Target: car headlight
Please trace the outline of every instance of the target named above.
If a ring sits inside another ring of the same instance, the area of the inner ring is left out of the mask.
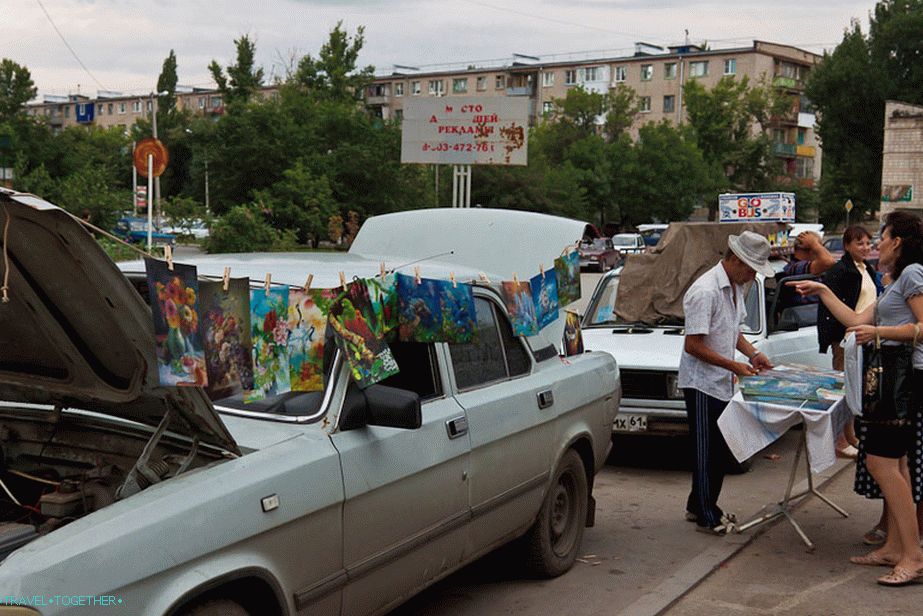
[[[671,399],[684,399],[684,394],[678,387],[678,374],[669,374],[666,376],[667,396]]]

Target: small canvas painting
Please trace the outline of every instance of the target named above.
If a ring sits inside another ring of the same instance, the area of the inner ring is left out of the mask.
[[[289,294],[288,319],[288,348],[291,390],[296,391],[321,391],[324,387],[323,376],[324,340],[327,323],[327,315],[322,309],[323,301],[318,301],[327,291],[317,290],[290,289]]]
[[[474,335],[476,320],[473,291],[470,285],[434,279],[420,279],[418,284],[416,277],[397,274],[400,320],[400,339],[404,341],[462,343],[471,341]]]
[[[565,356],[572,356],[584,353],[584,349],[580,321],[580,317],[576,312],[567,311],[566,316],[564,332],[564,346]]]
[[[539,330],[530,282],[504,281],[501,286],[502,295],[510,317],[514,335],[520,335],[529,336],[537,334]]]
[[[559,306],[557,286],[556,272],[552,270],[543,274],[539,274],[533,277],[530,281],[535,308],[539,329],[542,329],[556,320],[558,316]]]
[[[367,286],[363,280],[356,280],[340,293],[336,300],[331,303],[328,324],[334,331],[337,343],[347,360],[352,376],[360,388],[365,388],[398,373],[399,369],[386,342],[375,334],[375,330],[377,326]]]
[[[251,331],[254,378],[253,388],[245,397],[245,402],[252,401],[289,392],[291,388],[288,354],[288,332],[287,321],[289,288],[283,287],[267,291],[262,288],[252,289],[250,295]]]
[[[396,276],[393,272],[382,277],[378,276],[364,280],[368,289],[369,297],[376,320],[375,334],[381,339],[386,334],[398,328],[398,300]]]
[[[145,257],[147,280],[151,296],[151,304],[160,386],[206,386],[208,381],[204,350],[198,324],[199,316],[198,299],[199,291],[196,267],[174,263],[172,271],[165,261]]]
[[[200,326],[204,347],[208,377],[207,393],[212,400],[228,397],[253,388],[252,353],[250,325],[249,278],[229,279],[228,291],[224,290],[223,282],[211,281],[200,281],[199,288]]]
[[[558,298],[559,304],[562,308],[579,299],[581,295],[579,260],[579,254],[575,249],[562,257],[555,259],[554,263],[554,267],[557,278]]]

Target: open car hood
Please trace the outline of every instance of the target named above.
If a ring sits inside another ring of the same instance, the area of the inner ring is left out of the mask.
[[[0,248],[8,253],[9,303],[0,303],[0,400],[80,408],[157,427],[169,409],[173,413],[168,430],[239,454],[238,447],[200,387],[159,387],[152,320],[150,309],[89,233],[67,212],[34,196],[0,188]],[[2,226],[8,223],[8,239],[4,247]],[[0,279],[4,272],[3,257],[0,253]]]

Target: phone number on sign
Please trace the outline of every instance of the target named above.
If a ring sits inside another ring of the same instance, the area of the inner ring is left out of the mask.
[[[426,143],[422,144],[422,151],[427,151],[444,152],[448,151],[463,152],[494,152],[494,144],[484,143],[477,143],[451,144],[443,142],[434,144]]]

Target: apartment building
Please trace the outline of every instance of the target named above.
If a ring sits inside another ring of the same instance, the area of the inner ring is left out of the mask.
[[[891,212],[898,209],[911,210],[923,216],[923,106],[909,104],[896,101],[886,101],[883,149],[882,180],[882,193],[880,207],[880,215],[882,219]]]
[[[632,131],[649,122],[669,121],[679,125],[685,118],[682,90],[685,83],[694,79],[710,89],[724,76],[747,77],[754,83],[765,80],[791,97],[791,111],[772,123],[773,151],[779,162],[779,173],[798,178],[803,185],[812,185],[820,176],[820,151],[814,129],[814,113],[803,93],[805,79],[821,56],[795,47],[755,40],[751,47],[711,50],[694,45],[682,45],[665,48],[637,42],[634,55],[623,57],[544,62],[539,59],[523,61],[516,57],[509,65],[493,67],[470,67],[464,70],[428,72],[402,70],[377,78],[366,91],[365,102],[374,113],[385,119],[402,117],[404,100],[418,96],[520,96],[529,98],[530,120],[533,124],[553,109],[554,99],[564,98],[570,88],[580,86],[589,91],[604,93],[625,84],[638,94],[641,110]]]

